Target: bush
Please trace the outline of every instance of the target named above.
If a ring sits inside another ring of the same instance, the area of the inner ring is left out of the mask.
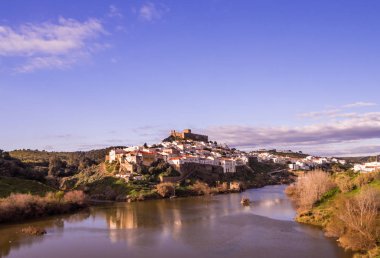
[[[360,250],[367,250],[376,247],[376,243],[380,236],[379,222],[380,195],[380,191],[377,189],[368,187],[364,187],[358,195],[340,199],[337,203],[337,212],[326,228],[328,234],[332,236],[336,236],[343,247],[357,251]]]
[[[335,178],[335,182],[337,185],[339,189],[342,193],[345,193],[351,191],[355,186],[351,179],[348,175],[343,174],[341,175],[340,175]]]
[[[375,179],[376,175],[376,173],[360,173],[354,180],[354,186],[355,184],[356,188],[359,188],[371,182]]]
[[[47,233],[45,229],[39,227],[29,226],[24,228],[20,231],[24,234],[37,236],[42,235]]]
[[[11,194],[8,198],[0,199],[0,223],[3,222],[19,221],[23,219],[36,218],[44,216],[64,213],[73,211],[79,208],[85,207],[84,196],[83,192],[79,191],[73,191],[65,194],[63,198],[64,199],[57,197],[55,193],[48,193],[43,197],[27,194]]]
[[[289,185],[285,190],[285,193],[290,197],[295,197],[297,194],[297,187],[293,184]]]
[[[211,189],[210,188],[206,183],[199,181],[198,181],[192,185],[192,189],[200,195],[209,195],[211,193]]]
[[[76,191],[71,191],[65,194],[63,199],[64,199],[65,202],[72,204],[83,205],[85,201],[85,195],[82,191],[74,190]]]
[[[223,193],[228,192],[228,184],[227,182],[223,182],[223,183],[217,185],[217,192]]]
[[[157,192],[160,196],[165,197],[170,197],[168,196],[174,195],[174,184],[169,182],[165,182],[167,183],[161,183],[156,185]]]
[[[316,204],[325,202],[326,201],[334,196],[339,192],[339,188],[338,187],[334,187],[332,188],[322,195],[322,196],[316,203]]]
[[[291,195],[295,200],[301,211],[303,210],[307,210],[311,209],[316,202],[320,200],[324,194],[330,190],[335,187],[335,185],[332,180],[330,175],[327,173],[319,170],[317,171],[313,171],[306,174],[302,177],[299,177],[296,182],[293,186],[289,186],[286,192],[291,194]]]

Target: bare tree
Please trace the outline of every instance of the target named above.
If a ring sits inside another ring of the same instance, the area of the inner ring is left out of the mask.
[[[339,188],[339,190],[343,193],[345,193],[351,191],[355,186],[355,184],[354,184],[349,176],[345,174],[340,174],[335,180],[335,182]]]
[[[345,226],[344,234],[339,239],[343,246],[356,250],[360,250],[369,249],[375,247],[377,239],[380,237],[380,230],[377,224],[378,222],[380,203],[380,191],[376,189],[365,186],[359,194],[353,197],[346,199],[341,202],[341,206],[338,210],[337,218],[343,222]]]
[[[307,210],[311,208],[317,201],[321,199],[324,194],[335,186],[329,174],[320,170],[316,170],[318,171],[313,171],[308,173],[303,176],[298,178],[294,186],[290,186],[293,187],[287,191],[288,193],[292,192],[293,198],[295,199],[301,210]]]

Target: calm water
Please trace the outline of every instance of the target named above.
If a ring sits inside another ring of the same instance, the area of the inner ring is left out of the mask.
[[[295,212],[290,202],[283,193],[284,186],[268,186],[263,188],[249,190],[241,194],[234,194],[194,198],[152,201],[136,203],[126,203],[110,204],[99,207],[92,208],[88,211],[69,216],[60,216],[26,224],[44,227],[47,231],[47,235],[36,237],[26,237],[19,233],[23,225],[9,225],[0,227],[0,257],[66,257],[229,257],[352,257],[339,248],[333,240],[324,237],[321,231],[313,227],[298,224],[292,221]],[[249,207],[244,207],[239,203],[242,195],[249,197],[254,203]]]

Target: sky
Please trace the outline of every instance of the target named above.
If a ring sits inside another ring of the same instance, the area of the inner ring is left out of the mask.
[[[0,0],[0,149],[42,149],[50,151],[67,151],[97,149],[109,146],[157,143],[167,136],[171,129],[181,130],[189,127],[195,132],[209,135],[210,139],[246,150],[262,148],[293,149],[317,155],[339,156],[380,154],[380,1],[321,0],[317,1],[247,0],[193,0],[143,1],[121,0],[110,1],[36,0]]]

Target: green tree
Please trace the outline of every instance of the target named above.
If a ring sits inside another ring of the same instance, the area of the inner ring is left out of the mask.
[[[55,156],[54,156],[49,159],[48,175],[51,176],[57,176],[59,175],[62,168],[64,168],[64,164],[61,159]]]

